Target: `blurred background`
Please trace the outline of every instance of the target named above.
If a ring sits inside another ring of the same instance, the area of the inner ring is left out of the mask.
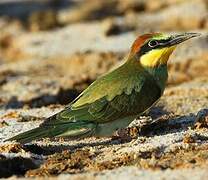
[[[0,107],[12,108],[33,107],[39,107],[54,104],[66,104],[72,100],[81,91],[101,74],[109,70],[118,63],[121,63],[122,58],[126,56],[132,43],[137,36],[149,32],[182,32],[187,31],[200,32],[204,35],[197,39],[191,40],[181,45],[171,57],[169,63],[170,75],[168,86],[176,86],[181,83],[198,80],[203,83],[207,83],[206,79],[208,75],[208,41],[207,37],[208,23],[208,0],[34,0],[0,0]]]

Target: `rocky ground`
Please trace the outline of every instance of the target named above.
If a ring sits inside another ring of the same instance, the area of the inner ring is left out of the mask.
[[[22,178],[28,179],[33,177],[40,178],[49,177],[53,179],[127,179],[133,179],[138,178],[149,179],[207,179],[208,157],[208,39],[207,33],[208,25],[208,2],[204,0],[150,0],[142,1],[130,0],[126,1],[120,0],[103,1],[99,0],[73,1],[54,1],[42,0],[34,2],[29,0],[0,2],[0,65],[0,177],[13,179]],[[133,41],[140,34],[151,31],[174,32],[190,31],[203,33],[201,37],[189,41],[179,46],[169,60],[169,78],[167,87],[164,94],[159,103],[148,112],[132,123],[124,132],[130,137],[126,139],[112,138],[92,138],[76,141],[68,141],[64,139],[51,140],[47,139],[37,141],[24,145],[13,142],[2,142],[7,138],[38,126],[45,118],[59,111],[100,75],[121,64]],[[5,8],[11,7],[10,12]],[[17,5],[22,8],[17,9]]]

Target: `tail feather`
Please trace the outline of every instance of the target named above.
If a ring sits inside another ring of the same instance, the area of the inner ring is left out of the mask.
[[[75,138],[79,138],[91,135],[95,131],[96,125],[97,124],[91,123],[69,123],[67,124],[62,124],[55,126],[41,126],[36,128],[22,133],[18,135],[6,140],[7,141],[14,141],[14,140],[23,144],[39,139],[49,137],[47,138],[56,137],[68,137],[73,139]]]

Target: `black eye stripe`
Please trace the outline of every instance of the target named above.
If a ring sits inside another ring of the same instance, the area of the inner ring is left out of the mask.
[[[150,47],[154,47],[158,45],[159,44],[157,40],[150,40],[148,43],[148,44]]]
[[[145,54],[153,49],[159,49],[166,46],[167,44],[170,40],[171,39],[167,39],[163,40],[165,39],[161,40],[151,40],[153,39],[149,40],[142,46],[137,54],[139,56],[141,56]],[[156,41],[157,43],[157,45],[150,47],[149,44],[151,41]]]

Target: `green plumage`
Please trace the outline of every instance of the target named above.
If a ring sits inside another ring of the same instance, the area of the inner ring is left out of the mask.
[[[132,59],[113,71],[99,78],[85,90],[70,104],[62,111],[55,115],[45,120],[39,127],[18,135],[8,140],[15,140],[24,143],[28,142],[32,140],[47,137],[66,137],[73,139],[78,137],[97,136],[111,136],[117,129],[125,127],[139,115],[147,109],[152,106],[152,104],[158,100],[162,94],[164,88],[160,87],[162,82],[157,83],[157,79],[154,78],[156,72],[150,71],[142,67],[138,63],[134,63],[135,59]],[[166,72],[168,68],[164,67],[162,71]],[[165,86],[166,77],[164,80],[163,86]]]
[[[177,45],[178,44],[191,38],[201,35],[197,33],[186,33],[175,35],[170,35],[159,33],[152,33],[150,34],[145,34],[137,38],[131,47],[131,51],[127,60],[123,65],[98,79],[85,90],[71,103],[62,111],[45,120],[40,126],[36,128],[18,135],[8,140],[15,140],[24,143],[37,139],[47,137],[68,137],[73,139],[91,136],[111,136],[117,129],[126,127],[138,116],[149,108],[160,98],[163,93],[168,76],[167,69],[167,62],[169,57]]]

